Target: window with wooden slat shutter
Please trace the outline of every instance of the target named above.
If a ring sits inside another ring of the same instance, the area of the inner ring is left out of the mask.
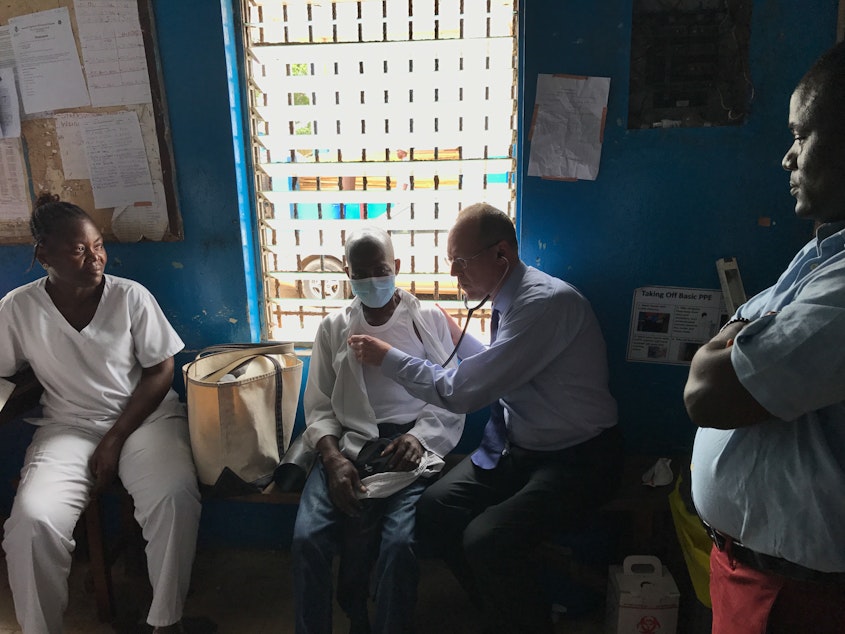
[[[345,234],[358,227],[375,224],[389,231],[402,266],[397,283],[424,301],[436,301],[462,318],[464,312],[459,289],[445,260],[447,234],[460,208],[483,200],[513,215],[516,125],[516,0],[334,0],[243,0],[245,58],[249,86],[252,152],[264,287],[266,338],[280,340],[310,341],[322,317],[350,300],[343,268]]]

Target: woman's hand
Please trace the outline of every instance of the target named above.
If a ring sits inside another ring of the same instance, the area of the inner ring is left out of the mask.
[[[366,335],[353,335],[348,338],[348,345],[357,360],[363,365],[380,366],[385,356],[392,346],[374,337]]]
[[[107,433],[101,440],[88,462],[92,474],[95,480],[92,494],[96,494],[102,491],[113,481],[117,474],[120,456],[125,439],[120,438],[117,434]]]

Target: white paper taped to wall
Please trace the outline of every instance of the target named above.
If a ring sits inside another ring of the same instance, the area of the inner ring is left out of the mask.
[[[169,224],[165,201],[164,187],[162,181],[153,181],[153,187],[155,196],[152,203],[137,204],[115,207],[112,219],[112,230],[120,242],[137,242],[144,238],[151,240],[158,241],[162,239],[168,228]]]

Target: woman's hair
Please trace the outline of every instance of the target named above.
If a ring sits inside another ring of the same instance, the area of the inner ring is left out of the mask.
[[[35,203],[30,220],[30,230],[34,240],[33,258],[30,266],[30,270],[35,261],[38,246],[43,244],[44,240],[71,221],[84,220],[93,222],[90,216],[80,207],[71,203],[61,201],[57,195],[46,192],[42,192],[38,197]]]

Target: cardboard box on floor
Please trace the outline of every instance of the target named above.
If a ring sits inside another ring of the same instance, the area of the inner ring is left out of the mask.
[[[608,584],[606,626],[606,634],[675,634],[678,619],[679,592],[671,574],[655,556],[630,556],[625,558],[621,566],[617,565],[610,566]]]

